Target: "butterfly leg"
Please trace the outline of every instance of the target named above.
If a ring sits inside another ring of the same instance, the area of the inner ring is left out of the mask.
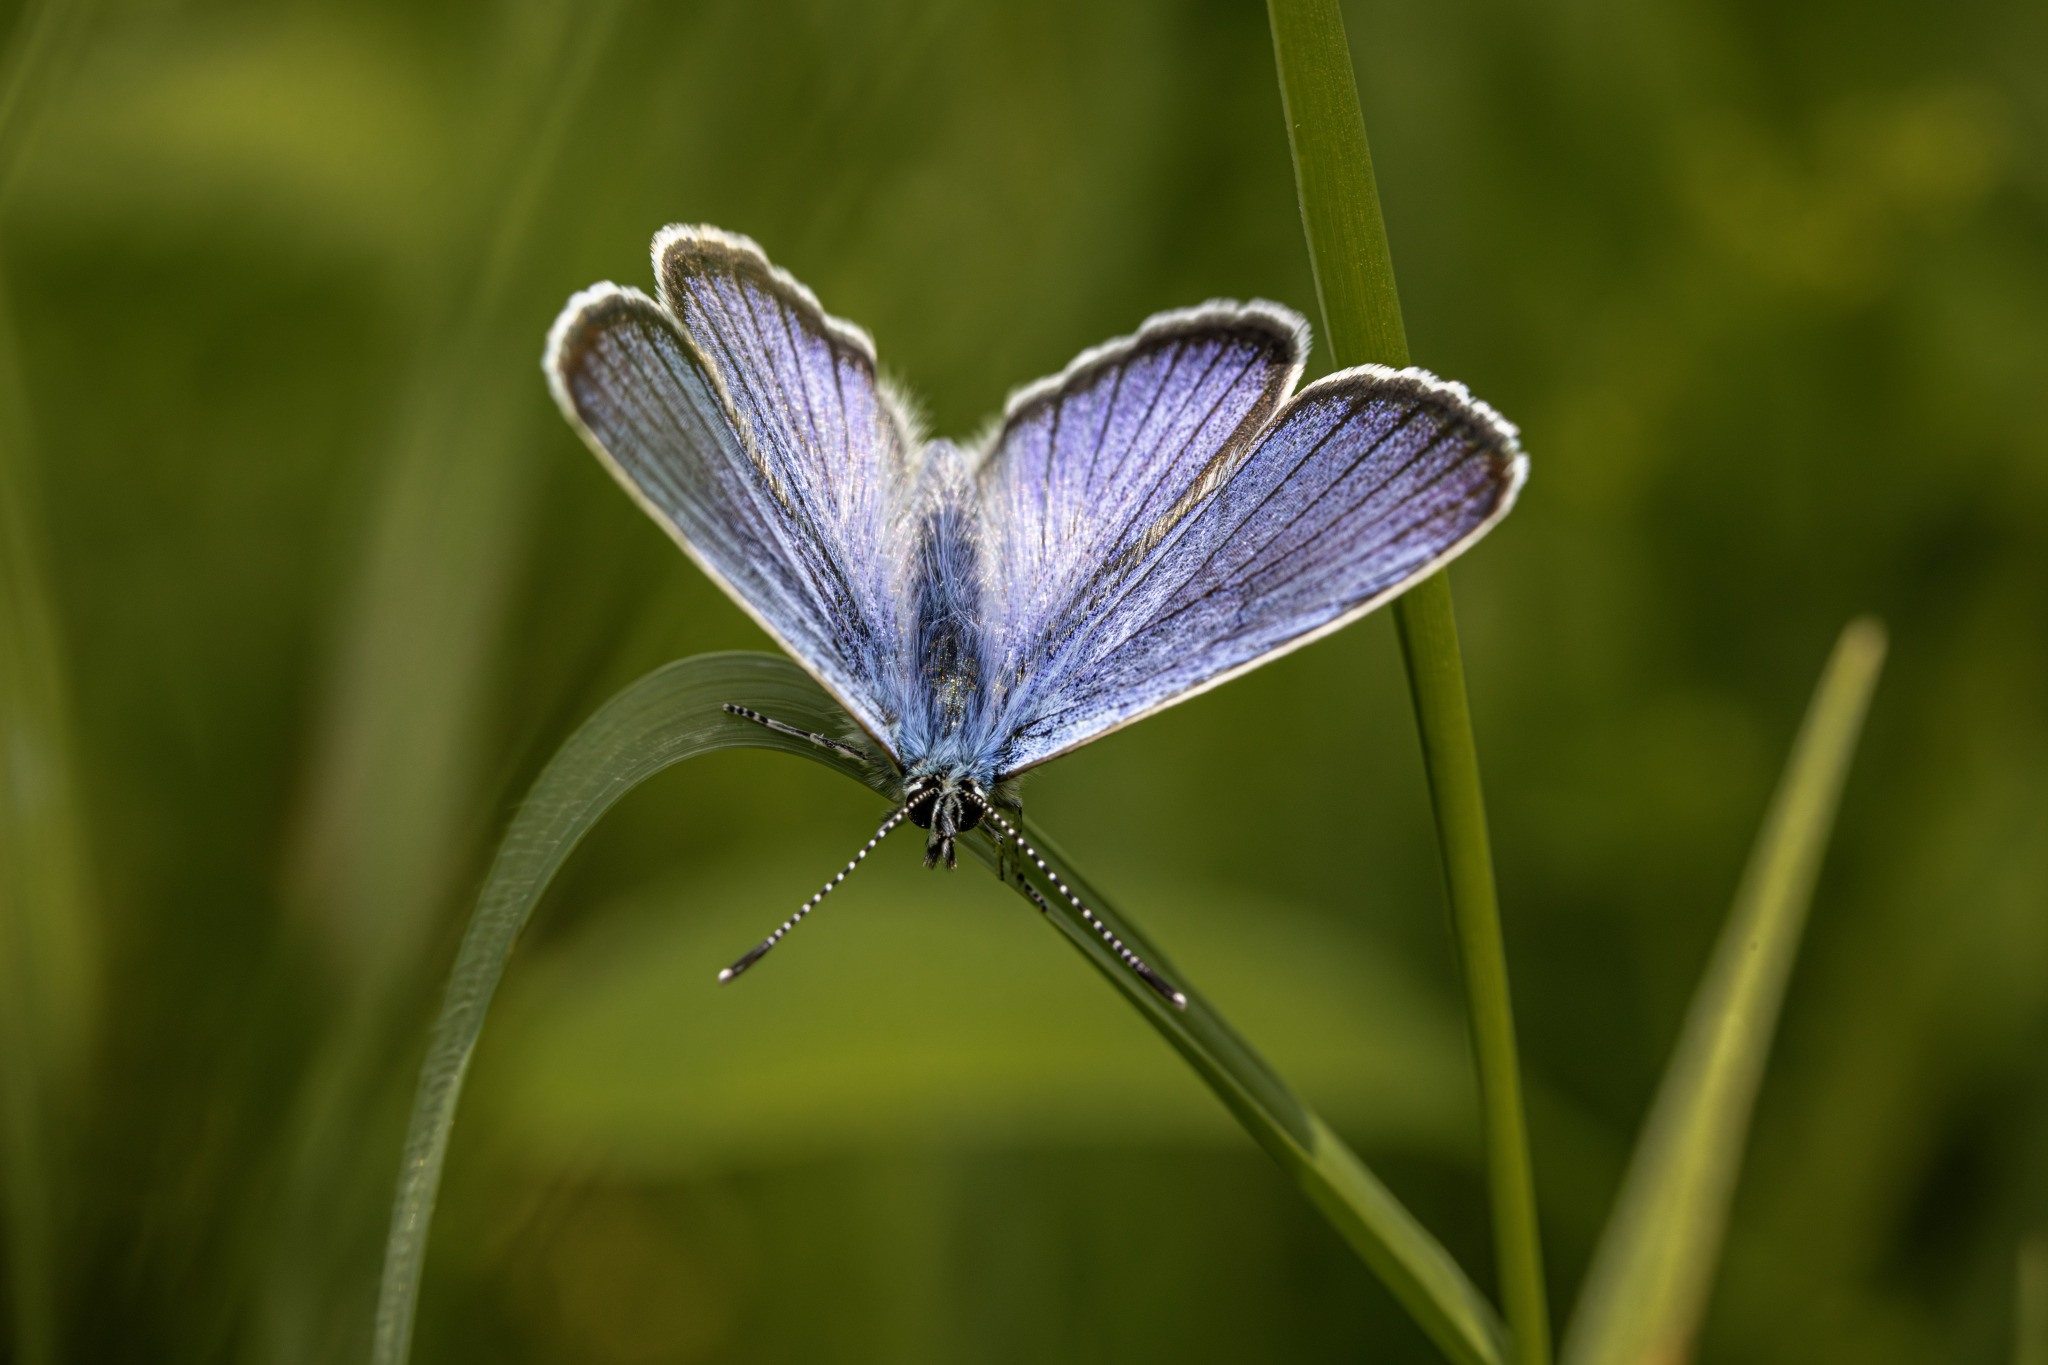
[[[744,706],[728,703],[723,708],[726,712],[757,724],[775,732],[807,740],[814,744],[839,754],[865,762],[872,762],[874,757],[864,751],[819,733],[807,731],[772,718]]]
[[[1169,1003],[1180,1009],[1186,1009],[1187,997],[1127,947],[1111,928],[1080,900],[1022,835],[1018,828],[993,808],[984,806],[984,818],[996,826],[1080,914],[1124,965]],[[1050,906],[1025,877],[1021,863],[1018,868],[1018,880],[1042,912],[1050,913]]]
[[[1030,888],[1024,872],[1021,856],[1016,850],[1012,841],[1006,838],[995,839],[998,853],[997,872],[999,880],[1008,882],[1013,878],[1035,896],[1036,892]],[[1020,805],[1017,809],[1017,819],[1021,821],[1022,813]]]

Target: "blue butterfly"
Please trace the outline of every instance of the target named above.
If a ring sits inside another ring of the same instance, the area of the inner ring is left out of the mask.
[[[1527,473],[1514,428],[1461,387],[1415,369],[1350,368],[1293,392],[1310,345],[1307,322],[1279,304],[1216,302],[1153,316],[1133,335],[1084,352],[1062,372],[1015,391],[990,436],[965,445],[924,436],[910,404],[880,376],[868,334],[824,312],[814,295],[745,238],[710,227],[670,226],[652,242],[659,298],[606,282],[573,296],[551,329],[543,366],[563,414],[639,505],[856,720],[879,755],[819,734],[814,742],[888,765],[899,805],[844,871],[719,979],[728,981],[761,957],[904,819],[928,831],[926,863],[955,864],[954,839],[984,822],[1044,870],[1005,808],[1018,810],[1015,780],[1023,771],[1319,638],[1383,604],[1472,545],[1509,511]],[[1186,1000],[1066,892],[1127,965],[1170,1002]],[[734,705],[732,712],[779,730],[807,733]]]

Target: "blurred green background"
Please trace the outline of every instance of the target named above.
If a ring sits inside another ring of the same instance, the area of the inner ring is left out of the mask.
[[[439,978],[506,813],[557,742],[611,691],[670,657],[766,642],[619,493],[552,410],[535,362],[557,307],[597,278],[648,287],[647,238],[671,220],[743,230],[875,338],[944,433],[968,433],[1017,385],[1166,306],[1261,295],[1316,313],[1262,6],[1245,0],[1018,3],[56,3],[13,6],[0,114],[1,695],[8,779],[0,840],[0,1076],[7,1104],[5,1302],[14,1361],[360,1361],[400,1133]],[[1345,6],[1415,355],[1520,422],[1534,473],[1520,510],[1454,573],[1499,859],[1557,1312],[1567,1309],[1813,680],[1847,617],[1880,612],[1894,641],[1792,989],[1701,1353],[1706,1361],[1996,1362],[2009,1356],[2015,1245],[2048,1214],[2048,9],[2031,0],[1390,4]],[[1176,1059],[1025,906],[976,870],[926,875],[909,845],[883,851],[772,964],[724,992],[711,979],[857,848],[880,811],[872,795],[787,757],[739,752],[685,764],[628,799],[579,852],[515,958],[458,1127],[426,1277],[417,1360],[547,1362],[1432,1360],[1426,1341]],[[1052,765],[1026,787],[1032,812],[1489,1284],[1473,1100],[1425,796],[1395,641],[1378,618]]]

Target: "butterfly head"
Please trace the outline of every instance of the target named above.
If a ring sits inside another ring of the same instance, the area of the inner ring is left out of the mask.
[[[928,831],[925,865],[930,868],[942,860],[949,869],[956,867],[955,838],[979,826],[990,808],[989,794],[983,784],[962,767],[914,776],[905,787],[903,809],[913,824]]]

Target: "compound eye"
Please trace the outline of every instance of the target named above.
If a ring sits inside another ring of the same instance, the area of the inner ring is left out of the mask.
[[[939,797],[938,788],[929,786],[913,793],[906,803],[906,811],[910,820],[915,826],[925,829],[931,828]]]
[[[982,822],[987,808],[980,799],[970,799],[959,802],[956,817],[956,829],[958,833],[965,833],[975,828]]]

